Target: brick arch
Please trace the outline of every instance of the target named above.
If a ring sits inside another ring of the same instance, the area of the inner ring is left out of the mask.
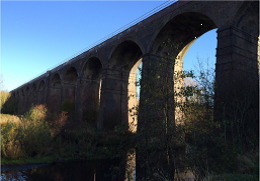
[[[19,98],[19,92],[20,91],[16,90],[16,98]]]
[[[69,82],[73,83],[71,82],[76,82],[78,77],[79,77],[79,75],[78,71],[74,66],[70,66],[70,68],[69,66],[65,72],[63,81]]]
[[[97,57],[97,56],[93,56],[89,58],[88,59],[83,65],[80,73],[80,77],[89,78],[93,79],[98,78],[97,74],[101,73],[103,65],[102,67],[102,64],[100,58]]]
[[[55,73],[54,75],[53,73],[53,77],[52,75],[50,81],[50,86],[53,87],[60,87],[61,85],[62,79],[60,74],[59,73]]]
[[[31,92],[36,91],[36,83],[33,83],[31,87],[31,91],[30,89]]]
[[[29,85],[27,85],[24,90],[24,101],[23,112],[27,112],[30,108],[30,104],[29,100],[30,94],[30,90]]]
[[[178,50],[173,54],[178,55],[182,49],[195,39],[199,37],[208,31],[209,31],[218,27],[215,24],[210,18],[205,15],[201,13],[195,12],[185,12],[187,13],[182,13],[168,20],[166,24],[159,29],[154,35],[153,40],[150,45],[149,52],[153,54],[157,54],[158,55],[163,56],[166,54],[162,52],[167,52],[171,49],[168,47],[163,50],[163,43],[168,41],[169,38],[173,44],[179,46]]]
[[[90,57],[86,62],[82,68],[80,81],[78,87],[79,85],[79,107],[81,108],[78,112],[79,119],[82,121],[87,122],[96,126],[99,108],[100,96],[100,92],[102,73],[102,65],[100,59],[97,57]]]
[[[45,90],[47,89],[45,89],[47,85],[46,84],[45,80],[40,80],[39,85],[38,83],[38,87],[36,87],[37,92],[36,90],[37,97],[35,101],[36,103],[37,104],[45,104],[44,100],[45,96]]]
[[[101,94],[100,107],[100,111],[103,115],[98,118],[98,128],[107,127],[105,128],[113,129],[114,126],[120,123],[126,124],[130,126],[132,131],[135,129],[131,127],[132,120],[130,120],[128,109],[129,109],[132,101],[128,99],[129,93],[130,92],[136,93],[136,87],[128,85],[136,76],[136,70],[142,60],[142,57],[144,52],[137,43],[131,40],[125,40],[115,46],[110,57],[108,61],[107,67],[103,69],[102,80]]]
[[[61,77],[59,73],[55,73],[50,77],[50,81],[48,86],[47,97],[46,102],[48,111],[52,112],[50,113],[58,112],[60,108],[60,103],[62,92],[62,81]],[[43,90],[42,92],[44,92]]]
[[[24,101],[25,97],[24,92],[24,87],[23,87],[18,90],[19,94],[18,109],[18,114],[23,114],[24,112],[25,99]]]
[[[40,81],[37,87],[36,88],[37,91],[43,91],[45,88],[46,84],[44,80],[40,80]]]
[[[20,96],[23,97],[24,97],[24,88],[22,88],[18,91],[20,92]]]
[[[110,59],[114,52],[122,43],[130,41],[135,43],[140,49],[143,55],[144,54],[146,53],[146,46],[145,48],[141,40],[134,38],[126,38],[128,39],[124,39],[119,41],[115,44],[111,50],[108,55],[108,59]]]
[[[62,82],[62,91],[61,104],[68,100],[69,101],[74,102],[76,106],[77,87],[77,83],[78,77],[79,74],[77,70],[74,66],[70,66],[66,71],[64,75],[64,78]]]
[[[26,85],[25,92],[24,91],[25,95],[28,95],[30,93],[30,89],[28,85],[27,87]]]
[[[126,71],[130,71],[131,69],[140,58],[142,57],[143,53],[143,52],[139,46],[134,41],[130,40],[125,40],[116,46],[109,59],[108,64],[108,68],[112,69],[116,69]]]
[[[34,105],[38,104],[37,103],[37,94],[36,89],[37,91],[36,87],[36,83],[33,83],[31,86],[30,92],[28,100],[28,104],[31,105],[33,104]]]

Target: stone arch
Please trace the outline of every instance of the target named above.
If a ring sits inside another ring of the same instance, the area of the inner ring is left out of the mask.
[[[131,131],[135,131],[136,127],[133,126],[131,118],[129,111],[130,105],[134,105],[136,102],[136,96],[133,100],[128,100],[129,92],[136,94],[136,86],[129,86],[129,82],[134,82],[134,78],[136,78],[136,72],[137,68],[132,68],[140,65],[142,58],[143,52],[138,44],[131,40],[125,40],[119,44],[114,48],[108,61],[107,67],[103,71],[103,77],[101,91],[100,112],[99,110],[98,127],[100,129],[113,129],[115,125],[121,123],[129,125]]]
[[[100,99],[100,93],[102,73],[102,65],[100,59],[96,57],[90,57],[86,62],[83,67],[81,73],[79,88],[80,92],[79,93],[79,109],[78,116],[79,114],[79,119],[83,121],[86,121],[91,124],[96,125],[97,121]]]

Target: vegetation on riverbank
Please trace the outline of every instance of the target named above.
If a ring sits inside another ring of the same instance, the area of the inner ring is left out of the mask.
[[[58,116],[54,116],[48,113],[46,107],[42,105],[32,106],[32,108],[21,117],[2,114],[1,115],[1,164],[28,163],[47,163],[59,161],[76,160],[111,158],[119,156],[125,149],[125,151],[134,146],[134,135],[126,130],[124,127],[119,125],[115,131],[107,132],[99,132],[93,127],[84,123],[74,123],[72,116],[68,116],[65,112],[61,112]]]
[[[196,78],[191,72],[186,73],[180,72],[175,80],[191,76],[191,83],[179,88],[179,91],[170,91],[169,79],[162,79],[161,77],[169,77],[154,73],[153,80],[149,76],[151,85],[142,85],[146,90],[158,93],[147,98],[147,106],[143,111],[147,125],[141,134],[137,135],[129,132],[127,126],[118,124],[113,131],[103,132],[96,130],[96,122],[77,122],[73,115],[74,107],[74,102],[65,101],[61,107],[62,111],[57,115],[50,114],[44,105],[32,106],[28,112],[21,116],[7,115],[11,113],[15,115],[16,101],[11,102],[8,107],[10,108],[7,112],[1,107],[2,112],[7,114],[1,114],[1,164],[35,163],[50,163],[59,161],[80,160],[113,158],[125,155],[126,151],[134,147],[144,156],[139,160],[139,165],[143,165],[147,174],[144,179],[151,178],[159,178],[163,180],[180,179],[178,174],[186,167],[194,173],[196,180],[257,180],[259,173],[259,154],[257,136],[247,135],[250,130],[255,130],[256,122],[243,126],[248,120],[244,115],[250,114],[250,109],[241,109],[242,117],[230,112],[230,117],[235,117],[236,121],[231,124],[227,122],[221,123],[214,121],[214,73],[202,71]],[[157,100],[164,100],[163,104],[153,107]],[[139,114],[139,106],[130,113]],[[178,119],[172,115],[180,110]],[[143,145],[139,143],[142,138],[146,139]],[[237,103],[234,107],[242,108]],[[160,86],[155,86],[159,80]]]

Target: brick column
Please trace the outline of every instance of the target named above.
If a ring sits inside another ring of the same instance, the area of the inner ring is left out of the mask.
[[[144,54],[143,57],[141,88],[138,122],[137,132],[138,144],[136,155],[136,174],[137,180],[143,177],[149,177],[150,175],[146,171],[153,171],[149,168],[155,168],[158,163],[162,166],[167,173],[174,173],[174,165],[172,164],[171,153],[167,154],[166,143],[168,139],[166,133],[166,123],[173,126],[175,121],[174,118],[174,111],[173,92],[174,88],[173,79],[173,62],[167,63],[164,58],[153,54]],[[156,150],[156,157],[150,155],[149,153],[154,153]],[[166,159],[169,157],[170,158],[170,162]]]
[[[238,120],[239,119],[244,119],[243,124],[255,124],[257,130],[252,130],[252,132],[257,132],[259,123],[258,124],[259,110],[259,77],[257,47],[258,49],[258,38],[235,27],[230,26],[218,29],[218,38],[216,71],[215,105],[214,119],[221,122],[225,121],[230,123]],[[226,137],[230,138],[231,130],[226,127]],[[241,125],[242,127],[247,125]]]
[[[81,121],[81,119],[79,119],[79,101],[80,97],[79,99],[80,91],[80,81],[81,77],[78,77],[77,80],[76,90],[76,94],[75,109],[75,117],[77,121]]]
[[[100,105],[98,119],[98,129],[103,130],[113,130],[116,125],[120,123],[123,123],[128,124],[128,96],[127,92],[129,72],[125,72],[120,70],[110,69],[107,68],[102,70],[102,81],[101,92]]]
[[[151,54],[145,54],[143,57],[142,75],[141,88],[139,108],[140,111],[138,119],[138,130],[142,132],[141,129],[147,129],[147,126],[151,126],[149,120],[154,120],[156,119],[161,120],[162,108],[164,106],[164,102],[162,100],[163,93],[160,92],[160,87],[162,90],[166,90],[166,88],[162,88],[162,86],[167,86],[169,93],[168,91],[169,98],[174,88],[173,81],[173,71],[172,67],[174,62],[169,63],[169,65],[166,65],[166,60],[161,57],[157,55]],[[172,119],[174,116],[174,110],[170,110],[169,114],[170,114]],[[168,82],[165,84],[166,78],[166,74],[168,77]]]
[[[78,96],[79,94],[78,107],[78,117],[80,121],[85,121],[89,123],[95,123],[95,125],[97,124],[97,120],[99,105],[99,94],[100,80],[96,80],[88,79],[82,77],[79,82],[79,91]]]
[[[49,69],[46,73],[47,75],[46,76],[46,80],[45,78],[46,82],[45,82],[44,97],[43,103],[45,106],[47,102],[48,90],[50,82],[50,76],[51,72]]]
[[[49,90],[48,94],[47,105],[47,109],[52,113],[57,112],[61,109],[60,108],[62,93],[62,86],[58,87],[56,87],[50,86],[48,90]]]
[[[76,87],[75,83],[67,82],[68,81],[63,81],[63,87],[62,85],[63,89],[62,102],[66,100],[68,100],[75,101],[76,99]]]
[[[37,96],[37,104],[45,104],[44,99],[45,99],[44,96],[45,92],[43,89],[42,91],[38,91],[36,92]]]

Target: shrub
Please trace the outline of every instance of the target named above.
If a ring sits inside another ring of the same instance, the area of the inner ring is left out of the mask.
[[[46,149],[50,144],[52,139],[51,134],[48,123],[45,121],[47,109],[44,105],[37,105],[36,107],[32,106],[30,110],[21,118],[22,125],[19,129],[19,133],[18,137],[21,142],[23,148],[28,156],[34,156],[38,154],[45,154]]]
[[[71,100],[69,100],[65,99],[61,105],[60,110],[61,108],[61,111],[67,112],[69,115],[75,111],[75,101]]]
[[[1,90],[1,112],[7,114],[16,114],[17,112],[18,106],[18,102],[12,95],[11,97],[11,93],[6,91]]]
[[[23,155],[20,142],[17,138],[18,136],[18,132],[17,130],[19,126],[15,122],[11,120],[7,120],[5,126],[1,126],[1,157],[3,157],[13,159],[17,158]]]
[[[67,118],[68,120],[67,112],[62,111],[59,115],[54,121],[52,124],[53,134],[54,135],[58,135],[62,129],[65,125],[66,123]]]
[[[11,95],[12,94],[7,91],[1,90],[1,110],[4,104],[8,99]]]

